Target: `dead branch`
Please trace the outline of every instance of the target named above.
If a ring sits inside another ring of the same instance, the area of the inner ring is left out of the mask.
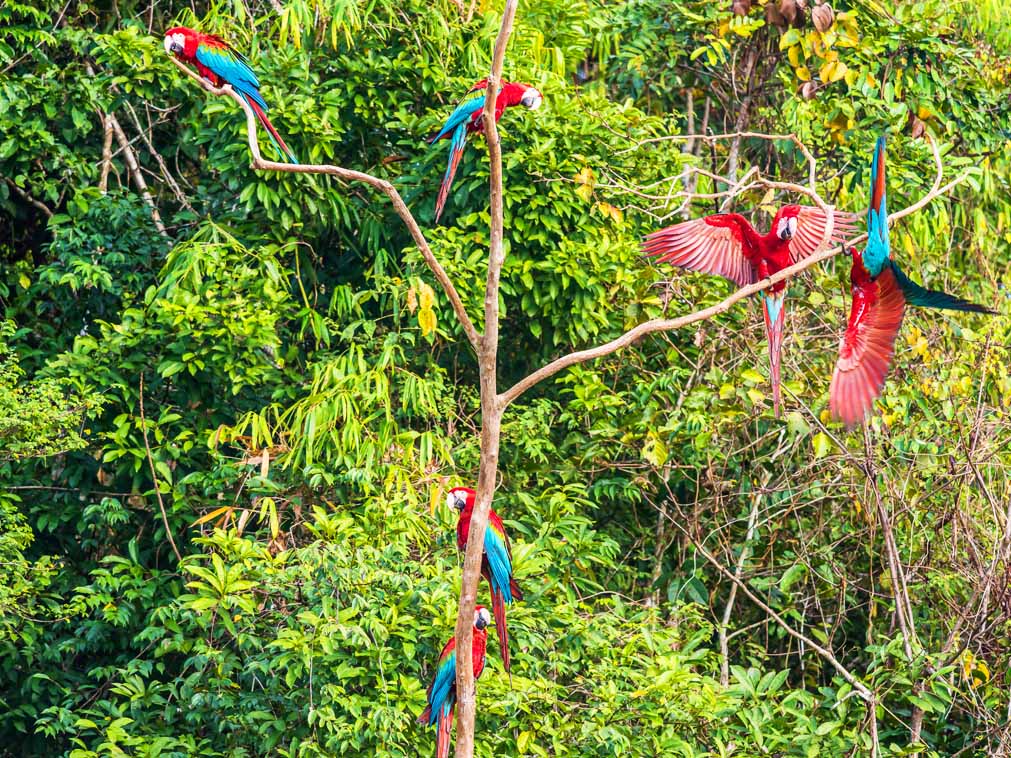
[[[149,190],[140,168],[137,158],[120,124],[113,114],[109,113],[107,117],[122,151],[130,174],[133,178],[139,192],[151,211],[152,218],[159,233],[167,237],[168,233],[162,221],[156,204]]]
[[[366,173],[327,164],[294,164],[280,163],[263,159],[257,140],[257,118],[251,107],[230,86],[216,87],[172,56],[172,61],[178,68],[212,94],[230,96],[246,113],[248,143],[252,158],[250,165],[251,170],[270,171],[285,173],[322,174],[335,176],[346,181],[364,183],[385,194],[390,200],[395,211],[407,227],[416,245],[448,298],[468,340],[476,352],[480,350],[480,337],[462,302],[456,289],[445,270],[434,255],[419,225],[398,191],[390,182]]]
[[[483,116],[483,124],[489,152],[490,221],[489,256],[484,301],[484,331],[478,352],[482,417],[481,428],[481,453],[475,506],[472,513],[464,563],[456,626],[457,654],[456,667],[457,717],[455,754],[457,758],[471,758],[474,753],[474,724],[476,712],[476,696],[472,662],[472,638],[474,611],[484,549],[484,538],[497,480],[501,419],[505,407],[499,401],[497,382],[497,359],[499,339],[499,286],[505,255],[504,244],[502,154],[496,119],[496,104],[506,50],[519,0],[507,0],[494,49],[491,69],[487,83]]]
[[[37,209],[45,215],[47,219],[54,215],[51,209],[24,189],[15,183],[13,179],[5,176],[2,178],[14,192],[25,201]]]
[[[533,386],[568,367],[606,356],[632,344],[648,334],[675,330],[696,322],[710,319],[726,311],[737,302],[766,289],[775,283],[790,278],[807,269],[838,254],[842,249],[833,247],[824,249],[766,279],[739,289],[717,304],[674,319],[656,318],[642,323],[609,342],[596,347],[574,352],[558,358],[520,380],[501,395],[501,404],[508,405]],[[945,185],[941,185],[943,168],[936,143],[929,138],[938,170],[931,190],[914,204],[889,215],[889,222],[894,222],[917,211],[965,180],[967,173],[963,173]],[[818,195],[799,185],[782,182],[767,182],[766,186],[810,196],[826,213],[830,221],[824,239],[831,237],[831,208]],[[866,234],[861,234],[847,241],[846,246],[858,244],[866,239]]]
[[[109,175],[112,165],[112,152],[113,126],[108,114],[100,113],[103,125],[104,134],[99,189],[102,195],[107,194],[108,180]]]

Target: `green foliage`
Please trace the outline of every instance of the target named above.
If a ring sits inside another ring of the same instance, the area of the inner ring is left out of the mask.
[[[499,20],[496,6],[472,4],[342,0],[152,5],[146,0],[91,6],[46,2],[0,6],[0,567],[0,755],[295,756],[431,754],[434,734],[415,723],[438,652],[452,631],[460,576],[451,515],[439,507],[447,488],[476,478],[480,413],[475,360],[449,305],[385,198],[327,177],[249,171],[243,118],[229,99],[209,96],[165,59],[160,31],[179,22],[226,35],[251,56],[276,126],[300,159],[367,171],[397,185],[480,327],[488,238],[487,153],[480,135],[472,135],[441,224],[432,221],[447,146],[425,144],[468,86],[486,73]],[[501,389],[558,355],[611,339],[647,318],[710,306],[731,291],[728,283],[645,264],[637,252],[644,232],[719,208],[719,198],[684,203],[688,167],[726,176],[734,141],[667,140],[694,131],[796,133],[818,158],[818,189],[846,210],[866,206],[866,160],[877,133],[889,132],[889,204],[897,210],[933,184],[932,151],[912,135],[923,129],[941,145],[946,181],[965,175],[950,196],[894,226],[894,250],[911,277],[997,307],[995,319],[909,312],[890,378],[865,438],[831,423],[825,412],[835,346],[847,312],[847,267],[835,261],[790,284],[783,420],[772,418],[757,303],[567,371],[528,392],[504,418],[497,507],[509,530],[524,601],[511,607],[512,680],[503,673],[494,641],[478,691],[478,756],[724,756],[868,754],[868,707],[841,673],[783,624],[823,647],[877,697],[877,734],[885,754],[981,754],[1005,739],[1011,623],[998,556],[1008,498],[1009,329],[1004,291],[1011,241],[1011,50],[1002,3],[840,3],[831,29],[777,28],[756,0],[744,16],[705,0],[530,0],[521,4],[505,74],[545,92],[542,110],[509,109],[502,119],[507,259],[502,286]],[[807,181],[805,156],[788,140],[738,139],[737,177],[754,167],[780,181]],[[903,636],[878,508],[891,515],[912,603],[915,639]],[[105,114],[122,127],[168,233],[160,233],[116,138],[105,153]],[[763,226],[788,194],[753,187],[728,205]],[[736,593],[699,547],[743,580]],[[711,195],[726,185],[703,174],[694,190]],[[921,718],[920,744],[910,742],[910,725]]]

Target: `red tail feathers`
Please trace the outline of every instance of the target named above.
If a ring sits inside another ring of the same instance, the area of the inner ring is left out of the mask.
[[[450,158],[437,198],[435,210],[435,220],[438,221],[445,205],[454,177],[463,154],[466,143],[466,128],[462,124],[453,134],[450,150]]]
[[[247,103],[251,106],[258,119],[267,132],[270,139],[274,146],[286,161],[294,164],[298,163],[293,154],[270,121],[266,114],[254,100],[246,98]]]
[[[437,731],[437,758],[448,758],[451,741],[451,734],[455,711],[455,706],[450,705],[447,715],[445,712],[438,722]]]
[[[509,673],[511,664],[510,660],[508,634],[506,614],[506,607],[502,593],[491,587],[492,606],[499,643],[500,653],[505,671]]]

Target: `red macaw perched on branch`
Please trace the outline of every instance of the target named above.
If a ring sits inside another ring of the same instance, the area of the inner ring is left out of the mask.
[[[448,165],[437,197],[435,219],[439,219],[447,199],[452,182],[466,144],[467,133],[483,130],[483,112],[486,94],[482,93],[461,103],[451,114],[441,130],[428,140],[431,144],[441,139],[452,138]],[[543,100],[541,93],[529,85],[502,81],[495,103],[495,119],[497,123],[507,107],[521,104],[532,110],[536,110],[541,104]],[[473,84],[469,93],[485,89],[487,85],[486,79]]]
[[[674,225],[648,235],[643,244],[643,251],[648,255],[685,269],[719,275],[743,287],[761,280],[809,256],[824,246],[843,241],[854,229],[856,215],[833,210],[833,226],[831,236],[826,236],[828,218],[820,208],[786,205],[777,212],[768,235],[760,235],[742,215],[731,213],[717,214]],[[780,383],[780,358],[785,316],[784,307],[786,281],[775,284],[763,293],[763,304],[770,359],[770,375],[776,417],[780,415],[781,396]]]
[[[456,697],[456,641],[454,635],[446,644],[441,652],[437,669],[432,682],[427,691],[428,705],[419,718],[419,724],[435,725],[437,729],[437,758],[447,758],[449,752],[451,731],[454,717]],[[480,677],[484,669],[486,652],[486,628],[490,622],[490,615],[485,607],[477,605],[474,614],[474,629],[472,635],[472,657],[473,673],[475,681]]]
[[[217,87],[228,84],[248,103],[265,129],[272,143],[283,159],[292,164],[298,163],[266,115],[267,105],[259,91],[260,83],[245,57],[224,40],[216,35],[207,34],[185,27],[174,27],[165,33],[164,46],[167,53],[188,64],[195,65],[199,73]]]
[[[516,600],[522,600],[523,596],[512,574],[512,561],[509,540],[500,516],[492,508],[489,512],[487,529],[485,533],[481,572],[489,584],[502,661],[505,671],[510,672],[510,661],[506,615],[506,606]],[[466,550],[472,514],[476,501],[476,491],[470,488],[458,487],[447,492],[447,504],[460,512],[457,525],[457,545],[462,552]]]
[[[862,254],[852,247],[851,285],[853,301],[847,329],[840,343],[839,355],[830,386],[830,409],[834,417],[851,426],[861,421],[882,391],[894,348],[894,344],[907,304],[931,308],[994,314],[992,310],[946,293],[927,289],[909,279],[890,257],[886,201],[885,138],[879,137],[871,168],[871,201],[867,216],[868,242]]]

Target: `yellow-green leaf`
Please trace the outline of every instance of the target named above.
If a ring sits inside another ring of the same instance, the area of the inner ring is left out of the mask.
[[[831,451],[831,441],[827,434],[820,432],[812,438],[812,443],[816,460],[824,457]]]
[[[422,332],[423,336],[427,336],[436,330],[437,323],[437,319],[433,309],[422,307],[418,313],[418,322]]]

